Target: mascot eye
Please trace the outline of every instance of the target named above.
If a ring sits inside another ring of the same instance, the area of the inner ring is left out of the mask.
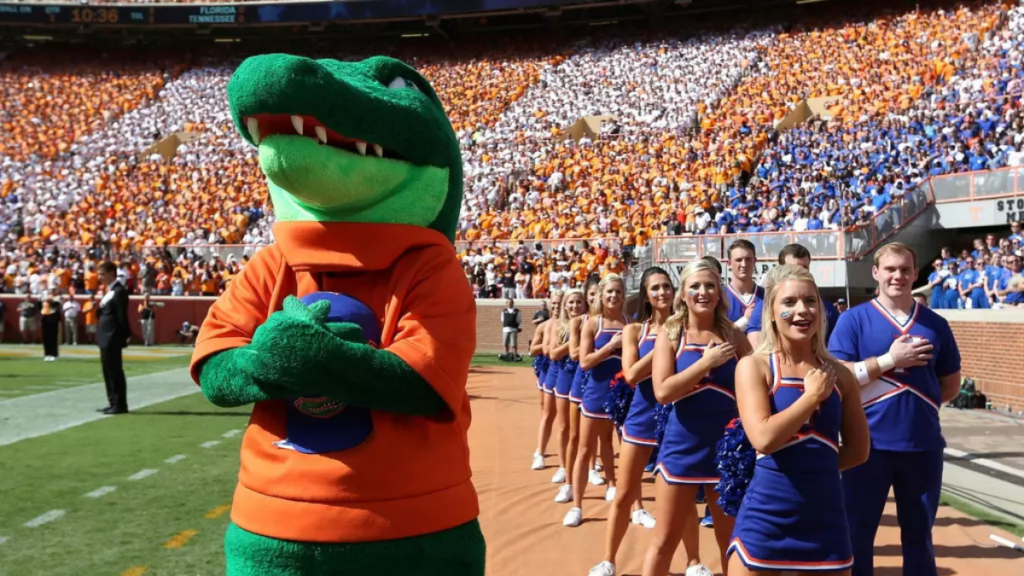
[[[415,90],[420,91],[416,84],[403,78],[399,76],[394,78],[387,86],[390,89],[397,89],[410,88]]]

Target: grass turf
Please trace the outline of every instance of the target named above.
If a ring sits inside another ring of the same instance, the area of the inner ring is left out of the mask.
[[[44,392],[48,389],[58,389],[103,382],[102,367],[97,357],[77,358],[63,355],[57,362],[45,362],[40,358],[0,357],[0,400]],[[126,356],[124,360],[125,373],[127,378],[189,366],[190,355],[185,355],[151,359],[136,359]]]
[[[146,575],[223,574],[222,542],[229,515],[207,520],[204,514],[230,503],[238,467],[238,454],[241,434],[227,439],[221,436],[228,431],[245,429],[249,408],[226,410],[213,407],[199,393],[135,411],[127,416],[106,419],[0,448],[4,472],[0,477],[0,536],[9,540],[0,545],[0,575],[119,575],[134,567],[148,567]],[[51,510],[64,510],[62,518],[32,529],[23,524]],[[187,529],[197,532],[181,547],[168,549],[163,545]],[[117,490],[96,499],[84,495],[104,486],[116,486]],[[133,481],[128,478],[144,469],[158,470],[154,475]],[[165,459],[182,453],[187,458],[171,465]],[[199,444],[216,439],[220,443],[205,449]]]
[[[1024,525],[1011,522],[1006,519],[983,508],[970,503],[946,492],[943,492],[940,497],[940,505],[949,506],[971,517],[981,521],[987,524],[1004,530],[1019,537],[1024,538]]]
[[[77,575],[176,576],[186,574],[223,574],[223,537],[230,516],[224,507],[230,504],[238,470],[238,454],[241,434],[226,439],[222,435],[230,430],[244,430],[251,407],[226,410],[211,405],[199,393],[131,412],[128,416],[105,419],[0,448],[0,542],[0,576]],[[103,381],[98,360],[63,359],[52,364],[33,359],[0,358],[0,380],[4,389],[20,390],[31,384],[70,386]],[[188,357],[124,362],[129,376],[187,366]],[[533,360],[525,356],[523,363],[505,363],[494,354],[478,354],[472,359],[475,366],[530,367]],[[30,528],[23,524],[51,510],[63,510],[64,516],[38,527]],[[107,485],[118,489],[95,499],[84,495]],[[129,477],[147,468],[158,472],[133,482]],[[187,458],[170,465],[165,460],[181,453]],[[218,440],[218,445],[202,449],[200,443]],[[217,510],[221,513],[206,519],[207,513]]]

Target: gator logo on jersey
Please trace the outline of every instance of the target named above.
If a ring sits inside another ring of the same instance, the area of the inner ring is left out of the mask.
[[[295,400],[294,404],[297,410],[306,415],[317,418],[330,418],[340,413],[346,408],[345,404],[330,399],[326,397],[310,398],[299,397]]]

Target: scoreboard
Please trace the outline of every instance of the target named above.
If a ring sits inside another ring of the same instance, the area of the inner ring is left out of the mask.
[[[531,8],[582,3],[589,0],[348,0],[274,3],[212,4],[122,5],[38,4],[4,3],[0,0],[0,25],[65,25],[124,26],[195,26],[210,25],[223,26],[257,24],[287,24],[336,20],[354,20],[409,17]],[[611,5],[619,0],[606,0]]]
[[[104,5],[86,6],[26,4],[0,4],[0,24],[45,24],[123,26],[161,24],[166,25],[194,25],[213,24],[228,25],[245,23],[246,5],[221,5],[149,7],[143,6],[118,6]]]

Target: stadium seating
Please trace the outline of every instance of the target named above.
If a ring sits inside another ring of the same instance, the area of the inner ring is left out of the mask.
[[[1022,9],[985,3],[966,8],[809,19],[790,27],[711,27],[698,35],[641,31],[567,34],[558,39],[490,39],[489,45],[399,47],[388,51],[414,65],[430,79],[447,108],[463,147],[466,187],[458,244],[470,278],[485,294],[517,259],[543,264],[549,288],[580,281],[588,273],[618,270],[648,248],[650,238],[659,234],[794,231],[849,227],[864,222],[926,176],[1019,164],[1024,131],[1020,114]],[[106,54],[86,53],[68,63],[54,48],[22,51],[0,62],[0,93],[7,101],[0,118],[0,267],[10,273],[7,283],[57,269],[84,276],[89,263],[106,256],[119,259],[134,278],[181,275],[184,292],[220,291],[254,247],[270,242],[273,217],[254,151],[236,136],[222,93],[238,57],[175,58],[164,55],[118,56],[116,70]],[[788,127],[801,101],[827,96],[822,116]],[[172,138],[182,141],[172,156],[164,145]],[[581,133],[578,120],[593,119]]]

